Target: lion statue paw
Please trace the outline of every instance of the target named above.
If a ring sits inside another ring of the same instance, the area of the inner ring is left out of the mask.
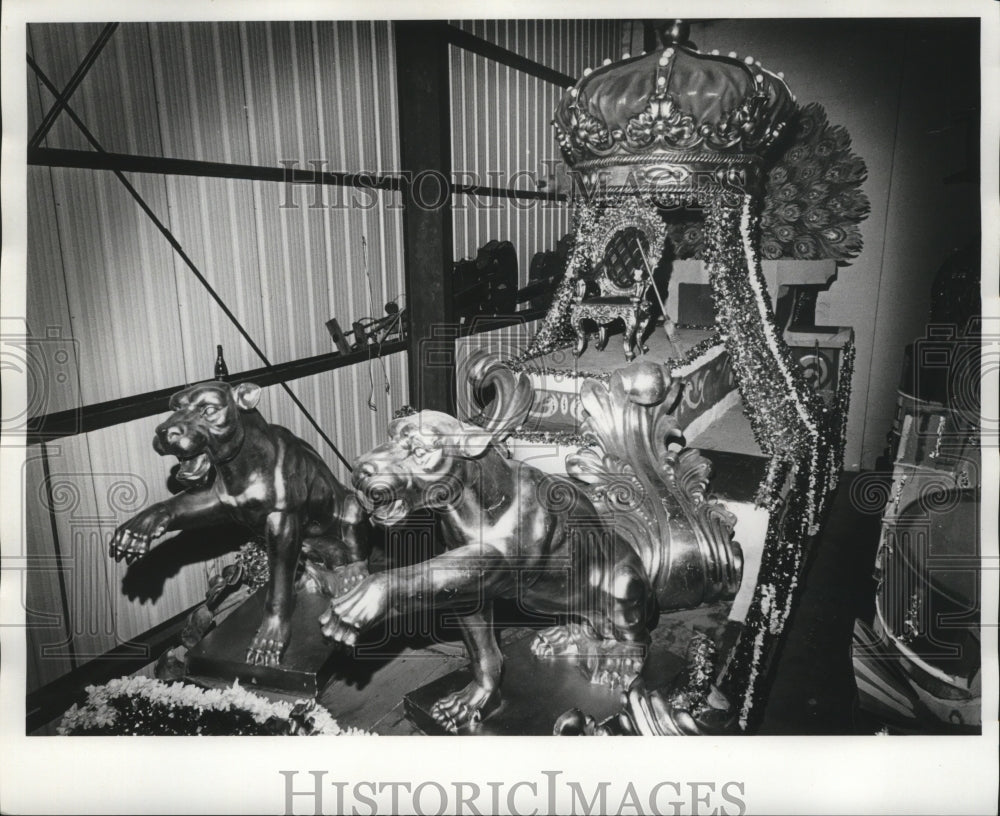
[[[627,688],[642,671],[646,655],[646,647],[642,643],[622,641],[598,637],[581,624],[571,623],[539,631],[533,640],[530,647],[533,654],[544,659],[566,659],[579,666],[593,683],[615,688]]]
[[[463,689],[448,695],[435,703],[431,710],[431,715],[437,723],[453,733],[463,726],[477,724],[496,710],[500,702],[499,689],[488,690],[474,681]]]

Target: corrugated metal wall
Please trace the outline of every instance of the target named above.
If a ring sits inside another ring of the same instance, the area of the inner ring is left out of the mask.
[[[399,170],[392,30],[388,23],[308,23],[124,24],[119,28],[70,103],[107,151],[264,166],[294,160],[307,170],[318,160],[326,170],[389,172]],[[49,383],[42,412],[59,411],[211,377],[216,343],[222,343],[231,372],[259,367],[261,362],[111,172],[29,167],[28,326],[36,336],[53,327],[69,353],[66,384]],[[382,313],[382,304],[404,295],[401,214],[395,193],[357,193],[367,207],[347,206],[351,189],[326,188],[323,208],[311,207],[316,189],[242,180],[130,174],[133,183],[274,364],[333,351],[324,323],[334,316],[347,328],[353,318]],[[149,446],[157,418],[148,418],[29,449],[25,488],[29,553],[63,564],[62,580],[56,568],[31,572],[28,605],[37,614],[55,616],[31,635],[28,688],[34,688],[204,599],[207,575],[219,562],[190,565],[165,580],[160,598],[130,599],[125,567],[108,559],[103,542],[118,524],[149,503],[165,496],[168,465]],[[295,381],[290,386],[348,458],[370,449],[383,434],[393,410],[408,400],[405,354]],[[99,25],[29,27],[28,51],[57,86],[63,87],[101,30]],[[267,388],[261,411],[315,445],[342,479],[344,468],[280,387]],[[62,114],[43,145],[49,148],[91,149],[69,118]],[[53,99],[31,76],[29,133],[37,126]],[[364,235],[371,286],[366,283]],[[371,391],[377,413],[365,405]]]
[[[72,105],[107,151],[273,167],[294,160],[305,170],[322,161],[325,169],[382,172],[397,171],[395,88],[389,23],[122,24],[73,98]],[[368,238],[368,261],[376,310],[403,289],[400,208],[393,195],[327,188],[324,207],[313,207],[315,188],[236,180],[132,174],[133,183],[275,364],[331,350],[324,322],[332,316],[343,319],[370,314],[361,236]],[[260,362],[110,172],[29,168],[33,225],[50,249],[31,258],[29,302],[42,316],[65,315],[66,301],[73,307],[72,336],[93,352],[80,361],[84,403],[120,397],[206,375],[217,343],[224,344],[231,371],[257,367]],[[56,84],[80,61],[101,27],[48,25],[29,28],[29,49]],[[73,122],[61,115],[44,146],[87,149]],[[38,82],[28,127],[33,129],[52,100]],[[156,335],[171,353],[156,356],[152,367],[145,344],[125,340]],[[370,207],[349,207],[352,194]]]
[[[565,88],[452,46],[451,51],[452,136],[452,166],[460,181],[492,187],[535,190],[537,179],[551,173],[560,154],[551,125],[552,114]],[[455,23],[459,28],[576,79],[585,68],[600,65],[604,58],[619,58],[622,39],[630,30],[628,22],[619,20],[481,20]],[[559,238],[569,230],[569,206],[561,203],[499,198],[456,196],[454,203],[454,257],[475,257],[477,250],[491,239],[512,241],[517,251],[520,285],[526,284],[531,257],[537,252],[554,248]]]

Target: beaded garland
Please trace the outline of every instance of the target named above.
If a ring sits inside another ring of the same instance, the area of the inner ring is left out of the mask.
[[[672,372],[689,365],[704,354],[721,342],[721,335],[716,331],[710,336],[704,339],[695,345],[682,355],[676,358],[668,358],[664,363]]]
[[[267,583],[270,575],[270,569],[265,543],[262,537],[255,537],[240,547],[236,555],[236,564],[240,567],[244,582],[251,591],[255,591]]]
[[[817,432],[814,417],[822,408],[820,398],[808,387],[800,367],[794,363],[776,325],[750,234],[755,226],[748,196],[739,207],[714,205],[709,207],[706,217],[710,250],[709,270],[717,323],[731,357],[744,407],[757,443],[773,463],[758,501],[772,510],[776,507],[781,476],[789,465],[816,444]],[[740,244],[733,241],[730,236],[739,236]]]
[[[569,321],[569,312],[576,295],[576,279],[587,258],[586,250],[594,233],[595,210],[582,204],[573,209],[572,239],[564,275],[557,287],[547,314],[540,329],[532,338],[526,350],[511,362],[516,362],[542,356],[570,344],[575,336]]]
[[[699,632],[694,635],[689,643],[687,651],[685,682],[678,688],[673,690],[670,696],[671,702],[676,709],[698,714],[708,707],[707,699],[711,691],[716,651],[715,645],[706,634]]]
[[[606,382],[610,380],[611,372],[596,372],[567,368],[561,368],[549,366],[541,367],[532,366],[522,357],[504,362],[506,366],[515,372],[522,372],[543,377],[579,379],[594,379]]]
[[[510,433],[510,438],[525,442],[546,445],[554,444],[575,447],[581,447],[587,444],[588,440],[581,434],[565,431],[534,431],[518,428]]]
[[[808,387],[801,369],[795,365],[777,327],[764,286],[754,237],[759,226],[748,196],[738,203],[717,199],[707,207],[706,219],[709,241],[709,266],[717,320],[732,361],[743,403],[758,444],[771,460],[757,500],[771,512],[757,584],[742,634],[732,654],[719,688],[739,700],[739,724],[745,730],[759,691],[763,660],[767,659],[790,611],[807,541],[819,532],[819,523],[842,465],[854,354],[853,342],[844,350],[837,393],[831,409]]]

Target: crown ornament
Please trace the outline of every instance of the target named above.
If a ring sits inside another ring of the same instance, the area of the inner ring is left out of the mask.
[[[568,165],[590,181],[604,185],[609,191],[700,192],[731,187],[753,192],[760,188],[765,154],[782,133],[795,108],[794,100],[782,76],[765,69],[751,57],[700,53],[687,39],[689,26],[677,20],[664,37],[662,50],[585,70],[583,77],[560,100],[553,121],[560,147]]]

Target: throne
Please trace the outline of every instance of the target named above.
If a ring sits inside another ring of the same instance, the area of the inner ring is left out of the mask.
[[[575,284],[575,295],[569,314],[569,321],[576,334],[575,356],[579,357],[586,348],[589,335],[588,325],[596,325],[598,337],[597,348],[602,351],[607,346],[609,329],[618,320],[624,325],[623,351],[628,362],[635,358],[637,349],[644,353],[649,350],[642,341],[652,317],[652,306],[646,295],[652,283],[652,272],[661,257],[665,238],[665,226],[655,207],[651,206],[628,207],[626,212],[610,211],[598,220],[587,260],[593,273],[580,275]],[[670,333],[669,319],[665,316],[668,334]]]

